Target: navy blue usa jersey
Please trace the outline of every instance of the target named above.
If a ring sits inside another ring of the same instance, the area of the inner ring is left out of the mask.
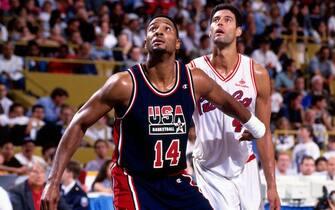
[[[127,108],[119,107],[115,107],[116,115],[116,121],[114,125],[114,139],[116,146],[113,156],[114,161],[127,172],[131,175],[148,176],[164,176],[177,173],[186,168],[186,148],[189,128],[192,123],[192,116],[195,106],[194,90],[190,72],[185,66],[176,61],[175,66],[176,81],[173,88],[166,92],[162,92],[156,89],[150,82],[146,75],[144,66],[140,64],[134,66],[128,70],[133,80],[133,93]]]

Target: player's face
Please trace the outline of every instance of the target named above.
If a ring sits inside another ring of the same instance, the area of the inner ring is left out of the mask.
[[[146,43],[145,46],[149,52],[150,53],[172,53],[176,51],[180,46],[180,42],[177,36],[177,33],[175,27],[174,27],[172,22],[168,19],[163,17],[159,17],[150,22],[147,31]]]
[[[212,21],[210,27],[210,33],[209,35],[213,43],[217,46],[227,46],[231,44],[236,42],[236,38],[241,35],[242,32],[240,27],[237,27],[236,19],[234,14],[231,11],[227,10],[220,10],[215,13],[212,19]]]

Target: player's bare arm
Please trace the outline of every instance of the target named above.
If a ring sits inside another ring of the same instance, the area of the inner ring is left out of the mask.
[[[132,92],[132,81],[128,72],[124,72],[122,73],[116,74],[109,78],[105,84],[95,93],[91,97],[74,116],[70,124],[65,131],[56,152],[52,168],[45,188],[42,195],[42,203],[41,208],[44,210],[56,210],[59,197],[59,186],[61,178],[67,164],[76,150],[78,148],[87,128],[94,124],[99,119],[108,112],[116,105],[122,105],[127,106],[129,102]]]
[[[264,172],[267,184],[267,188],[268,190],[267,195],[270,205],[270,209],[280,209],[280,201],[279,197],[277,193],[275,175],[275,169],[274,152],[271,134],[270,127],[271,106],[270,97],[270,79],[267,70],[258,64],[254,64],[254,70],[256,82],[257,91],[256,108],[255,112],[257,117],[265,124],[266,130],[265,135],[257,141],[257,150],[259,151],[259,155]]]
[[[265,130],[264,126],[257,118],[253,117],[251,112],[246,109],[242,104],[237,101],[229,94],[221,88],[218,84],[205,74],[202,70],[194,67],[191,71],[195,89],[195,93],[197,100],[201,97],[203,97],[210,101],[223,111],[226,114],[232,117],[237,119],[246,126],[248,130],[252,133],[253,136],[263,136]]]

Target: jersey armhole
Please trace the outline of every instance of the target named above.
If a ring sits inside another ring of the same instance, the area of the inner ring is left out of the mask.
[[[196,98],[194,90],[194,85],[192,75],[190,71],[191,71],[186,65],[186,69],[188,81],[190,87],[189,89],[192,96],[194,107],[195,110],[196,108]]]
[[[118,113],[116,118],[118,119],[122,119],[128,114],[132,107],[135,101],[135,100],[137,93],[137,83],[134,75],[132,71],[130,70],[132,69],[127,69],[127,71],[130,75],[132,80],[133,85],[132,92],[129,103],[125,110],[123,114],[122,113],[123,110],[118,110],[120,111],[120,115],[119,116]],[[116,112],[117,113],[117,109]]]

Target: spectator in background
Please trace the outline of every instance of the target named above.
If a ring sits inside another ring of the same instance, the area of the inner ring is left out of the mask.
[[[199,57],[205,55],[211,54],[210,44],[210,40],[208,35],[206,34],[204,34],[200,37],[199,48],[196,52],[199,52],[193,57]],[[239,51],[239,53],[244,54],[244,53]]]
[[[111,30],[109,24],[110,23],[106,21],[102,21],[101,24],[101,34],[103,37],[103,41],[104,47],[109,49],[110,51],[117,43],[117,39],[114,34]]]
[[[314,160],[312,156],[307,156],[307,155],[302,157],[299,167],[299,171],[300,171],[299,175],[305,176],[309,176],[314,175],[315,171],[315,164]]]
[[[27,170],[27,167],[23,166],[15,157],[14,150],[14,146],[12,142],[8,141],[2,143],[1,149],[1,153],[0,153],[3,157],[4,158],[4,162],[0,165],[0,170],[5,171],[9,173],[15,173],[21,175],[21,174],[25,174]]]
[[[47,97],[43,97],[39,99],[38,99],[36,104],[42,105],[44,107],[45,113],[45,121],[53,123],[57,121],[60,113],[61,106],[64,105],[65,102],[69,96],[68,92],[62,88],[57,87],[52,91],[51,95]]]
[[[291,128],[290,123],[287,118],[283,117],[278,119],[276,129],[280,130],[281,132],[280,134],[274,135],[273,134],[273,139],[276,151],[288,151],[292,149],[295,144],[295,139],[294,135],[288,133]]]
[[[309,65],[309,72],[314,75],[316,74],[320,74],[324,79],[328,79],[331,75],[331,69],[330,54],[330,50],[328,46],[322,46],[320,50],[317,55],[312,58]]]
[[[7,92],[8,94],[7,88],[4,84],[0,84],[0,114],[3,114],[8,115],[10,107],[13,103],[13,101],[7,97]]]
[[[112,187],[112,177],[111,173],[112,173],[113,164],[112,160],[107,160],[102,166],[99,171],[92,185],[92,191],[95,192],[101,192],[113,194]]]
[[[56,151],[56,147],[52,145],[46,145],[42,147],[42,155],[44,160],[46,164],[47,170],[46,169],[47,175],[48,175],[50,171],[52,164],[53,159]]]
[[[288,61],[285,61],[284,67],[282,72],[278,73],[277,77],[276,75],[275,86],[278,91],[279,89],[281,93],[285,93],[288,91],[293,91],[294,86],[294,82],[297,77],[297,69],[294,60],[290,59],[286,60]]]
[[[43,5],[39,5],[43,7],[42,8],[41,13],[40,11],[38,19],[41,21],[41,27],[43,28],[44,34],[42,34],[46,37],[48,37],[50,34],[50,26],[49,22],[51,17],[52,9],[52,5],[51,1],[44,1]]]
[[[90,43],[94,41],[95,37],[95,30],[93,24],[89,22],[89,19],[88,14],[85,8],[83,7],[77,10],[77,17],[79,21],[79,30],[84,42],[88,42]]]
[[[24,114],[24,108],[22,104],[18,103],[14,103],[10,106],[8,116],[8,125],[11,126],[18,124],[19,125],[26,125],[28,121],[28,119]]]
[[[100,118],[94,125],[87,129],[86,134],[85,132],[84,141],[85,139],[90,146],[96,145],[95,144],[95,142],[100,139],[103,140],[104,140],[109,143],[111,143],[113,139],[112,134],[112,129],[108,124],[108,117],[106,116],[104,116]]]
[[[279,116],[279,112],[282,107],[283,107],[283,102],[284,100],[282,94],[276,90],[275,85],[275,80],[273,79],[271,79],[271,121],[273,122],[277,120]]]
[[[48,123],[39,130],[36,140],[41,146],[56,145],[58,145],[61,137],[63,134],[66,128],[69,124],[74,114],[74,112],[73,108],[67,105],[63,105],[61,108],[58,121],[54,123]]]
[[[298,131],[298,141],[299,143],[294,147],[292,155],[293,159],[293,165],[297,167],[298,166],[303,162],[302,160],[304,156],[311,156],[313,161],[313,166],[314,164],[314,160],[316,160],[320,155],[320,150],[318,146],[313,140],[313,131],[311,127],[309,126],[305,126],[303,125]]]
[[[13,210],[12,204],[11,204],[8,193],[1,187],[0,188],[0,199],[1,201],[0,206],[0,210]]]
[[[330,180],[335,180],[335,157],[332,157],[328,159],[328,163],[327,168],[328,168],[327,179]]]
[[[40,210],[41,201],[41,197],[44,187],[46,179],[46,168],[44,164],[38,163],[34,163],[31,167],[28,173],[28,178],[27,180],[11,189],[10,188],[9,194],[11,202],[13,206],[13,210]],[[58,210],[72,210],[65,202],[61,197],[58,203]]]
[[[328,162],[326,158],[322,156],[320,157],[315,160],[316,172],[318,172],[318,174],[321,174],[319,175],[326,173],[327,171],[327,166]]]
[[[112,57],[112,51],[104,46],[104,35],[102,34],[97,34],[96,37],[95,42],[92,48],[92,52],[91,53],[94,58],[102,60],[110,60]]]
[[[315,111],[315,122],[323,124],[327,129],[328,130],[333,130],[334,128],[331,123],[331,116],[327,110],[328,105],[327,104],[326,98],[322,95],[316,95],[312,97],[312,105],[311,109]]]
[[[1,42],[5,42],[8,41],[8,31],[3,21],[3,12],[4,14],[3,10],[0,9],[0,40]]]
[[[324,153],[323,155],[325,158],[330,159],[331,157],[335,157],[335,139],[334,137],[330,137],[328,141],[327,149]]]
[[[20,163],[21,165],[26,166],[29,168],[33,166],[36,163],[44,164],[45,166],[45,161],[40,157],[34,154],[35,152],[35,142],[28,137],[23,143],[21,152],[16,154],[15,157]]]
[[[106,160],[110,159],[109,158],[108,154],[109,144],[107,141],[99,139],[100,140],[95,141],[94,145],[94,149],[96,154],[96,159],[89,162],[87,164],[85,168],[86,171],[99,171],[102,166]]]
[[[127,15],[129,16],[128,17],[129,21],[125,28],[122,31],[122,33],[127,35],[128,39],[132,44],[133,45],[139,46],[142,47],[145,39],[145,34],[144,30],[140,28],[140,19],[136,14],[132,13]]]
[[[88,210],[89,208],[89,203],[87,195],[81,187],[77,182],[77,180],[79,177],[81,170],[80,164],[79,163],[74,161],[70,161],[67,165],[65,170],[62,176],[61,182],[62,182],[61,186],[61,190],[62,196],[70,208],[72,210]]]
[[[46,72],[47,70],[47,65],[48,65],[46,61],[42,61],[28,60],[28,69],[31,71],[35,71]],[[28,49],[27,55],[33,57],[42,57],[40,50],[39,44],[34,40],[30,40],[27,45]]]
[[[299,128],[301,125],[303,120],[304,112],[302,105],[302,96],[300,93],[296,92],[292,92],[289,99],[288,104],[284,104],[286,105],[280,110],[280,114],[278,114],[282,117],[286,117],[290,121],[293,128]]]
[[[323,148],[324,144],[327,140],[327,131],[326,127],[321,123],[322,122],[316,121],[316,111],[312,109],[309,109],[305,111],[305,115],[303,120],[303,124],[306,125],[307,125],[313,128],[314,138],[315,138],[314,140],[318,145],[320,148],[321,149]]]
[[[138,63],[142,63],[144,60],[142,54],[141,48],[137,46],[134,46],[130,49],[129,54],[129,58],[125,61],[124,61],[126,69],[127,68],[129,68],[137,64]]]
[[[254,60],[268,70],[271,77],[271,78],[275,78],[275,75],[280,72],[282,71],[282,67],[280,63],[276,54],[270,49],[270,45],[268,40],[264,38],[265,39],[261,39],[259,49],[254,50],[251,56]]]
[[[3,44],[2,53],[2,55],[0,55],[0,74],[1,72],[0,80],[8,87],[18,88],[23,89],[24,87],[23,64],[23,59],[20,57],[13,54],[14,52],[14,47],[12,43],[11,42],[7,42]]]
[[[84,42],[83,44],[79,46],[79,50],[77,56],[78,59],[82,59],[84,62],[87,61],[89,62],[94,60],[95,58],[92,53],[92,47],[90,43],[88,42]],[[81,63],[83,64],[79,64],[77,68],[75,69],[75,73],[84,74],[91,74],[96,75],[97,73],[97,71],[94,63]]]
[[[65,74],[73,73],[74,64],[70,63],[65,63],[57,61],[50,61],[47,68],[49,73],[67,73]],[[75,55],[71,54],[70,54],[68,45],[64,44],[58,48],[58,52],[56,52],[56,58],[65,59],[70,59],[75,58]]]
[[[113,54],[114,60],[119,61],[123,61],[127,59],[127,57],[128,53],[132,46],[131,42],[129,40],[127,35],[123,33],[121,33],[120,35],[119,33],[117,45],[116,45],[114,50],[113,48]]]
[[[182,41],[182,43],[185,49],[186,55],[189,59],[195,57],[196,53],[199,49],[199,39],[198,35],[200,34],[196,34],[195,25],[193,22],[189,22],[186,26],[186,33],[183,37],[182,34],[180,37]]]
[[[29,135],[31,139],[36,140],[37,134],[40,129],[45,125],[45,122],[43,120],[45,115],[44,108],[42,105],[39,105],[37,104],[32,107],[32,113],[26,128],[26,132],[25,130],[26,135]]]
[[[324,78],[320,75],[316,75],[312,77],[311,82],[311,86],[309,92],[304,96],[303,100],[303,104],[305,108],[310,108],[312,101],[313,96],[316,95],[322,95],[326,97],[327,98],[329,97],[329,93],[323,88],[324,80]]]
[[[292,164],[291,159],[290,153],[289,153],[285,151],[280,151],[282,152],[278,152],[276,156],[276,168],[275,172],[277,177],[280,176],[294,175],[295,174],[291,167]]]

